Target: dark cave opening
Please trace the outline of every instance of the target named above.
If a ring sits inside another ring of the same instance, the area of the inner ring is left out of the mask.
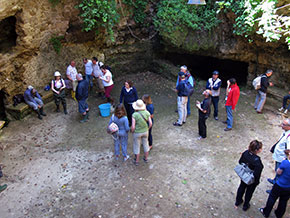
[[[14,16],[10,16],[0,21],[0,30],[1,28],[0,35],[0,52],[3,53],[9,52],[12,47],[16,46],[17,33],[16,32],[16,17]]]
[[[0,90],[0,120],[8,121],[7,118],[5,109],[5,105],[4,102],[5,104],[6,93],[2,90]]]
[[[212,76],[212,72],[216,70],[220,73],[219,77],[222,81],[222,86],[225,87],[226,85],[226,81],[231,78],[236,78],[238,85],[247,85],[248,69],[249,64],[245,62],[231,60],[229,59],[220,59],[212,57],[187,54],[171,53],[165,53],[163,58],[170,61],[175,65],[186,65],[191,73],[194,77],[202,80],[206,80]]]

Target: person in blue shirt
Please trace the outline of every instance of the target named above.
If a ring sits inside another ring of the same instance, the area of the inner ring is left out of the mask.
[[[283,152],[285,152],[287,159],[283,160],[276,172],[279,176],[279,178],[275,184],[274,185],[270,193],[265,207],[264,208],[260,208],[259,210],[262,214],[265,217],[269,217],[269,216],[276,201],[279,197],[279,201],[277,209],[274,212],[277,218],[282,218],[286,210],[288,199],[289,201],[290,195],[290,149],[287,149]]]
[[[154,108],[151,97],[149,96],[151,95],[146,94],[142,96],[142,99],[146,106],[146,110],[150,113],[151,121],[152,119],[152,125],[150,129],[149,127],[149,133],[148,138],[149,148],[151,151],[153,145],[152,128],[153,128],[154,120],[153,121],[154,113]]]
[[[193,77],[188,70],[187,66],[183,65],[182,67],[181,65],[180,72],[183,72],[185,75],[186,80],[190,83],[193,88],[194,86],[194,79]],[[188,96],[187,107],[187,116],[190,116],[191,112],[190,105],[190,96]],[[176,84],[176,88],[181,80],[179,73],[178,76]]]
[[[127,115],[129,122],[129,126],[131,126],[132,122],[132,115],[134,112],[134,110],[132,106],[133,103],[138,100],[138,96],[136,88],[133,86],[133,82],[129,80],[127,80],[121,90],[120,99],[120,103],[122,103],[124,99],[124,104],[127,114]]]
[[[76,98],[78,102],[79,110],[79,112],[83,115],[83,119],[79,122],[83,123],[88,121],[89,115],[89,109],[88,105],[86,101],[88,97],[88,94],[89,84],[87,80],[83,80],[83,76],[80,74],[77,75],[78,85],[76,89]]]
[[[178,95],[177,99],[178,111],[179,117],[178,121],[173,123],[174,126],[181,126],[186,122],[187,112],[187,108],[188,94],[186,90],[185,83],[186,78],[184,73],[180,71],[179,75],[180,79],[181,79],[176,88],[177,95]]]
[[[31,86],[28,86],[28,87],[24,93],[24,101],[38,114],[38,118],[41,119],[42,119],[42,116],[46,116],[46,115],[43,110],[43,106],[44,106],[41,96],[39,94],[36,89]]]
[[[117,125],[119,130],[118,131],[115,135],[114,133],[114,152],[116,160],[118,160],[120,153],[120,147],[121,145],[122,154],[124,158],[124,162],[125,161],[129,158],[129,155],[127,154],[128,134],[128,133],[130,129],[127,116],[126,117],[126,112],[124,107],[123,104],[118,104],[115,109],[115,111],[110,120],[109,125],[113,122]]]
[[[219,76],[219,72],[218,71],[214,71],[212,77],[213,78],[209,78],[206,85],[206,89],[207,89],[211,90],[212,94],[211,98],[214,108],[214,119],[217,120],[218,120],[218,105],[220,92],[221,86],[221,80],[217,77]]]

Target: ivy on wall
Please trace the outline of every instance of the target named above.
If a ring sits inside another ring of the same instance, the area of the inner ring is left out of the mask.
[[[64,36],[53,36],[49,39],[51,40],[49,40],[53,47],[56,53],[59,54],[61,50],[62,46],[62,44],[61,40],[65,39],[64,38]]]

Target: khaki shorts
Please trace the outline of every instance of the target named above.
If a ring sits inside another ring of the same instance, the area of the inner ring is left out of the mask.
[[[102,80],[98,78],[96,78],[97,88],[98,86],[98,91],[104,91],[104,86]]]
[[[76,80],[72,81],[72,88],[75,93],[78,83],[78,82],[79,81]]]
[[[144,153],[145,153],[149,151],[148,138],[148,130],[147,132],[141,133],[133,133],[133,152],[135,155],[140,154],[140,147],[141,143],[142,143],[144,151]]]

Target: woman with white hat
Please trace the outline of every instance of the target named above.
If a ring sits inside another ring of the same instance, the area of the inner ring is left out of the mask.
[[[152,119],[151,121],[150,113],[146,110],[146,106],[144,102],[140,99],[135,102],[134,102],[132,106],[135,111],[132,116],[132,123],[131,130],[133,134],[133,152],[135,155],[134,163],[136,166],[139,165],[140,147],[141,143],[142,143],[144,151],[144,157],[143,159],[146,164],[148,161],[149,148],[148,141],[148,131],[150,127],[151,129],[152,123]]]
[[[55,102],[56,106],[56,111],[58,112],[60,111],[59,106],[61,101],[63,106],[64,112],[64,114],[67,114],[66,102],[65,95],[65,90],[64,90],[66,86],[64,81],[61,77],[61,76],[60,72],[56,71],[54,74],[55,79],[51,81],[51,88],[53,92]]]

